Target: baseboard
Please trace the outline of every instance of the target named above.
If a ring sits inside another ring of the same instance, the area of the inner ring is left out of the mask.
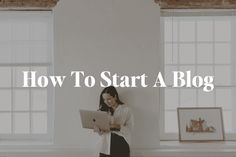
[[[0,157],[53,157],[98,157],[98,153],[97,155],[94,150],[84,149],[73,147],[56,147],[58,148],[42,149],[5,149],[0,151]],[[236,150],[232,149],[233,150],[220,150],[218,149],[214,150],[210,150],[204,149],[206,150],[182,149],[132,149],[131,157],[235,157],[236,151]]]

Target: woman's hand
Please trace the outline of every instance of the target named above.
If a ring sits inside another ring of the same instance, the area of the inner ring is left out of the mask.
[[[94,132],[96,132],[100,135],[104,135],[102,134],[109,132],[111,130],[105,130],[101,129],[97,126],[95,124],[94,128]]]
[[[117,130],[120,130],[121,126],[118,124],[117,124],[113,123],[115,124],[110,124],[110,129],[113,130],[111,129],[115,130],[113,129]]]
[[[94,125],[93,130],[93,131],[98,133],[100,130],[98,126]]]

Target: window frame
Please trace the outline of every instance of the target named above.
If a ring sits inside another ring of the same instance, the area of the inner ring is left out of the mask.
[[[168,10],[168,9],[164,11],[161,11],[160,22],[160,37],[161,35],[160,42],[160,60],[160,65],[161,73],[165,74],[165,53],[164,49],[165,45],[164,36],[164,22],[165,22],[163,17],[175,17],[181,16],[179,17],[192,16],[216,16],[214,17],[221,16],[234,16],[235,20],[233,20],[233,25],[236,26],[236,13],[235,11],[227,10],[213,10],[215,11],[209,10],[202,10],[196,9],[198,10],[178,10],[172,9],[174,10]],[[165,130],[165,90],[164,88],[160,88],[159,93],[160,101],[159,99],[160,109],[160,118],[159,122],[160,126],[160,141],[174,141],[178,140],[178,132],[176,133],[166,133]],[[225,133],[226,141],[235,141],[236,139],[236,133]],[[215,89],[220,88],[228,87],[235,88],[236,86],[236,85],[224,86],[219,85],[215,85]],[[231,29],[233,30],[232,37],[234,38],[233,41],[236,41],[236,29]],[[231,48],[234,49],[230,51],[232,51],[236,50],[236,48],[235,44],[232,44]],[[173,89],[180,90],[167,85],[166,89],[167,88],[171,88]],[[211,64],[214,66],[213,69],[217,64],[213,63]],[[195,39],[194,43],[196,44],[197,41]],[[196,64],[195,62],[195,70],[196,68],[197,62]],[[235,108],[231,110],[234,110],[236,114],[236,112]],[[236,64],[236,63],[231,63],[231,65]],[[215,100],[215,93],[214,95],[214,102]],[[179,63],[177,63],[177,66],[179,66]],[[231,27],[234,28],[236,27]],[[236,71],[235,74],[236,76]]]
[[[18,67],[28,67],[30,72],[32,68],[37,67],[45,67],[47,70],[47,74],[49,75],[53,75],[54,73],[54,33],[53,29],[54,27],[53,23],[54,19],[54,16],[52,11],[0,11],[2,15],[11,17],[14,16],[26,17],[33,18],[37,17],[41,18],[46,17],[48,21],[48,46],[48,61],[50,62],[43,62],[25,63],[27,62],[18,63],[14,62],[10,63],[0,63],[0,67],[7,67],[11,69],[11,87],[0,87],[0,90],[7,89],[11,91],[11,110],[9,111],[2,111],[0,112],[7,113],[11,113],[11,133],[9,134],[0,134],[3,141],[6,140],[13,140],[13,141],[17,140],[26,141],[24,140],[45,141],[53,141],[54,123],[54,112],[55,96],[55,92],[54,88],[50,85],[46,88],[42,89],[37,87],[35,88],[17,87],[14,83],[16,79],[17,78],[13,76],[17,73],[15,73],[15,69]],[[30,108],[31,108],[32,90],[47,90],[47,110],[43,111],[32,111]],[[23,134],[17,134],[13,133],[14,128],[13,127],[14,120],[13,113],[28,113],[29,115],[29,126],[30,128],[29,133]],[[43,134],[33,134],[32,131],[32,113],[41,113],[39,112],[43,113],[42,112],[47,114],[47,133]],[[14,102],[15,98],[14,96],[15,92],[17,89],[29,91],[29,111],[13,111]]]

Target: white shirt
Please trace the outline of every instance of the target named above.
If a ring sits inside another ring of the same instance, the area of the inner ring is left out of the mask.
[[[118,106],[115,110],[113,115],[110,120],[116,124],[118,124],[121,126],[120,131],[112,131],[113,134],[114,133],[115,133],[120,136],[124,137],[124,138],[129,145],[131,144],[131,131],[133,127],[133,116],[128,106],[126,105],[118,105]],[[111,132],[109,132],[101,135],[101,137],[99,145],[99,152],[105,154],[110,155],[111,134]]]

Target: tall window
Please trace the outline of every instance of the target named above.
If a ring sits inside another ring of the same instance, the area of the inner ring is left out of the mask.
[[[49,87],[47,88],[23,88],[23,71],[36,71],[36,76],[45,75],[50,75],[53,71],[53,55],[52,14],[51,12],[3,12],[0,13],[0,100],[0,133],[1,139],[5,138],[7,139],[11,138],[16,139],[46,139],[50,138],[52,134],[53,106],[53,89]]]
[[[230,140],[235,139],[236,127],[234,120],[236,117],[236,85],[236,69],[235,65],[236,59],[235,53],[236,37],[235,31],[236,25],[236,16],[215,16],[214,14],[210,16],[199,16],[199,14],[184,13],[178,16],[165,16],[161,17],[162,31],[162,46],[164,61],[163,66],[163,70],[165,73],[165,79],[168,85],[168,88],[162,89],[161,111],[161,124],[162,122],[161,138],[165,140],[177,139],[178,126],[176,107],[222,107],[223,111],[224,125],[227,139]],[[191,71],[192,77],[196,75],[205,76],[209,75],[214,77],[214,81],[215,89],[211,92],[204,92],[202,88],[173,88],[173,71]]]

